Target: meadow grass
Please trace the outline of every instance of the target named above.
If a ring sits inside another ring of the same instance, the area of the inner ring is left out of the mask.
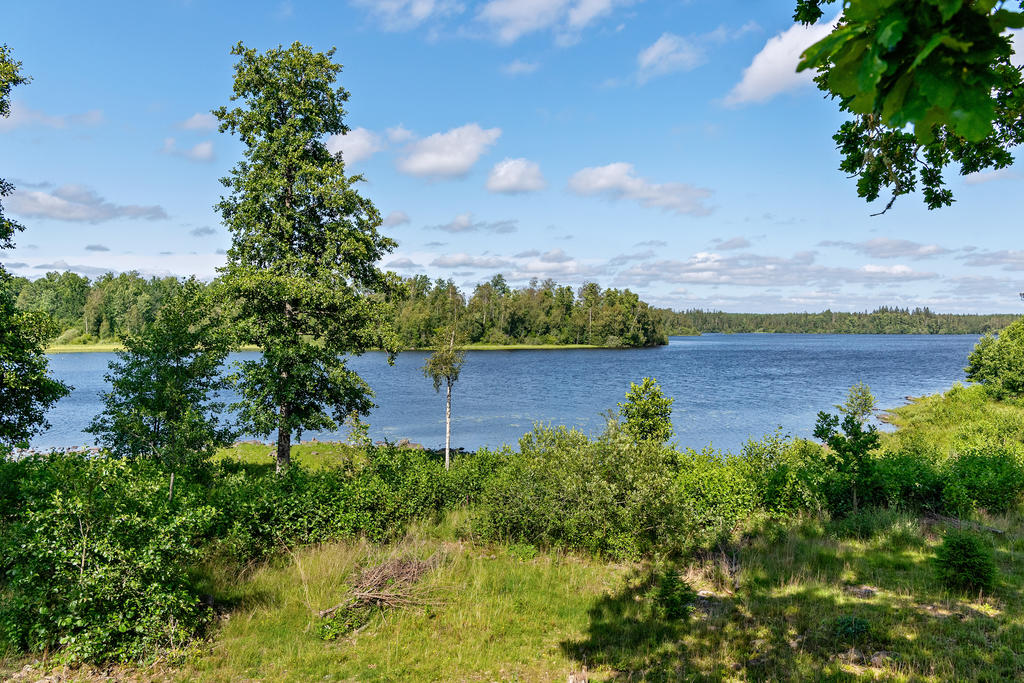
[[[306,548],[240,577],[222,567],[206,567],[199,581],[228,612],[200,656],[172,674],[181,680],[536,681],[561,680],[586,668],[592,680],[769,679],[1007,680],[1024,677],[1024,520],[1020,515],[983,519],[1006,534],[993,536],[1000,578],[991,596],[951,593],[937,585],[930,560],[945,528],[891,511],[868,512],[870,533],[850,538],[845,526],[811,516],[786,525],[754,522],[735,544],[681,564],[680,571],[700,594],[693,617],[681,620],[663,619],[652,606],[652,577],[659,562],[613,563],[587,556],[481,544],[472,539],[464,510],[436,524],[418,524],[399,542],[380,547],[359,541]],[[430,604],[377,614],[363,630],[330,643],[317,637],[318,611],[341,601],[356,570],[393,557],[427,558],[438,554],[445,559],[421,584]]]
[[[897,431],[883,435],[883,452],[893,452],[907,448],[912,449],[918,444],[926,444],[943,455],[953,454],[960,443],[980,442],[1011,444],[1024,442],[1024,404],[1019,400],[993,401],[981,385],[962,386],[958,384],[945,393],[911,399],[910,404],[886,411],[881,419],[897,427]]]

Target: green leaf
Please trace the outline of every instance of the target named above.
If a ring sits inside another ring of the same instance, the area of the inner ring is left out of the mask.
[[[880,22],[876,35],[877,42],[884,47],[891,49],[900,41],[907,27],[908,23],[907,18],[898,13]]]
[[[904,104],[907,92],[913,82],[913,78],[908,74],[904,74],[896,83],[885,97],[882,107],[882,121],[888,126],[893,116],[901,110]]]
[[[917,76],[916,82],[919,90],[928,100],[933,105],[948,110],[953,104],[959,91],[960,87],[955,79],[943,77],[947,74],[939,75],[932,71],[920,71]]]
[[[815,68],[825,63],[848,42],[854,39],[864,31],[864,27],[850,26],[844,26],[837,29],[821,40],[807,48],[802,54],[797,70],[799,72],[809,68]]]
[[[994,105],[991,99],[984,90],[962,90],[957,99],[955,108],[950,112],[951,125],[957,133],[972,142],[979,142],[993,132],[992,120],[995,116]]]
[[[1001,33],[1006,29],[1019,29],[1024,28],[1024,12],[1013,12],[1005,9],[1001,9],[992,14],[991,23],[995,32]]]
[[[948,37],[948,33],[941,33],[932,36],[926,44],[924,48],[920,51],[908,70],[914,70],[941,44],[944,37]]]
[[[963,0],[929,0],[929,3],[939,8],[943,21],[944,22],[948,22],[961,8],[963,4]]]
[[[866,52],[857,74],[857,82],[860,90],[864,93],[874,92],[877,87],[879,81],[885,72],[888,64],[878,56],[876,46],[872,45]]]

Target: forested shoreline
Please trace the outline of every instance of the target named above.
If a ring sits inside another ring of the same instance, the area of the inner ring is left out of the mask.
[[[514,289],[500,274],[466,292],[450,280],[431,280],[426,274],[398,279],[402,285],[390,301],[394,329],[402,348],[428,348],[436,332],[454,318],[467,345],[588,345],[610,347],[641,347],[667,344],[667,336],[723,333],[916,334],[983,334],[1004,328],[1019,317],[1012,314],[964,314],[936,313],[927,308],[880,307],[871,312],[769,313],[732,313],[694,309],[679,311],[651,306],[630,290],[604,289],[592,282],[577,289],[545,280]],[[108,273],[93,279],[70,272],[50,272],[38,279],[14,278],[11,283],[18,309],[48,314],[61,332],[51,340],[54,345],[84,345],[116,342],[127,335],[139,333],[181,286],[175,277],[144,277],[136,272]],[[204,286],[217,287],[217,280]]]
[[[1014,314],[984,314],[936,313],[926,307],[913,309],[882,306],[870,312],[843,312],[827,310],[819,313],[731,313],[693,309],[679,312],[668,309],[656,309],[666,332],[669,336],[705,333],[795,333],[818,334],[983,334],[1003,329],[1021,316]]]

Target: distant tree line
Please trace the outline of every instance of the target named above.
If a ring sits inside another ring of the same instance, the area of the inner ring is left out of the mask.
[[[661,321],[650,306],[629,290],[602,289],[595,283],[587,283],[575,291],[570,286],[561,286],[549,279],[539,282],[533,279],[526,287],[511,288],[500,273],[487,282],[477,285],[468,297],[449,279],[432,281],[424,274],[404,279],[404,292],[395,303],[395,327],[403,346],[413,348],[429,346],[437,331],[454,318],[462,338],[470,344],[584,344],[614,347],[640,347],[667,344]]]
[[[679,335],[703,333],[808,333],[831,334],[983,334],[999,330],[1009,325],[1020,316],[1012,314],[956,314],[936,313],[927,308],[914,308],[880,307],[870,312],[839,312],[828,310],[818,313],[731,313],[693,309],[679,312],[668,309],[655,309],[662,325],[669,335]]]
[[[660,315],[630,290],[604,289],[591,282],[575,290],[548,280],[513,289],[500,274],[479,285],[468,296],[450,280],[431,281],[425,274],[401,279],[390,296],[393,327],[404,348],[424,348],[430,346],[439,331],[454,320],[461,338],[468,344],[579,344],[615,347],[644,347],[668,343]],[[46,313],[62,331],[55,341],[64,344],[113,341],[141,333],[146,325],[155,321],[161,308],[181,287],[181,282],[174,277],[146,278],[135,272],[103,275],[94,280],[69,272],[51,272],[38,279],[15,278],[12,284],[19,310]]]

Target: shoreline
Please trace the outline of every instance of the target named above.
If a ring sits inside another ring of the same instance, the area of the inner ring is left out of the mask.
[[[464,350],[471,351],[570,350],[593,349],[610,349],[659,348],[657,347],[614,347],[580,344],[556,345],[534,344],[512,344],[508,345],[492,344],[481,344],[477,345],[467,345]],[[44,353],[48,355],[99,352],[115,352],[124,350],[123,344],[112,342],[112,343],[52,345],[45,349]],[[234,351],[258,351],[260,347],[247,345],[234,349]],[[411,348],[400,351],[427,352],[433,350],[429,348]]]

